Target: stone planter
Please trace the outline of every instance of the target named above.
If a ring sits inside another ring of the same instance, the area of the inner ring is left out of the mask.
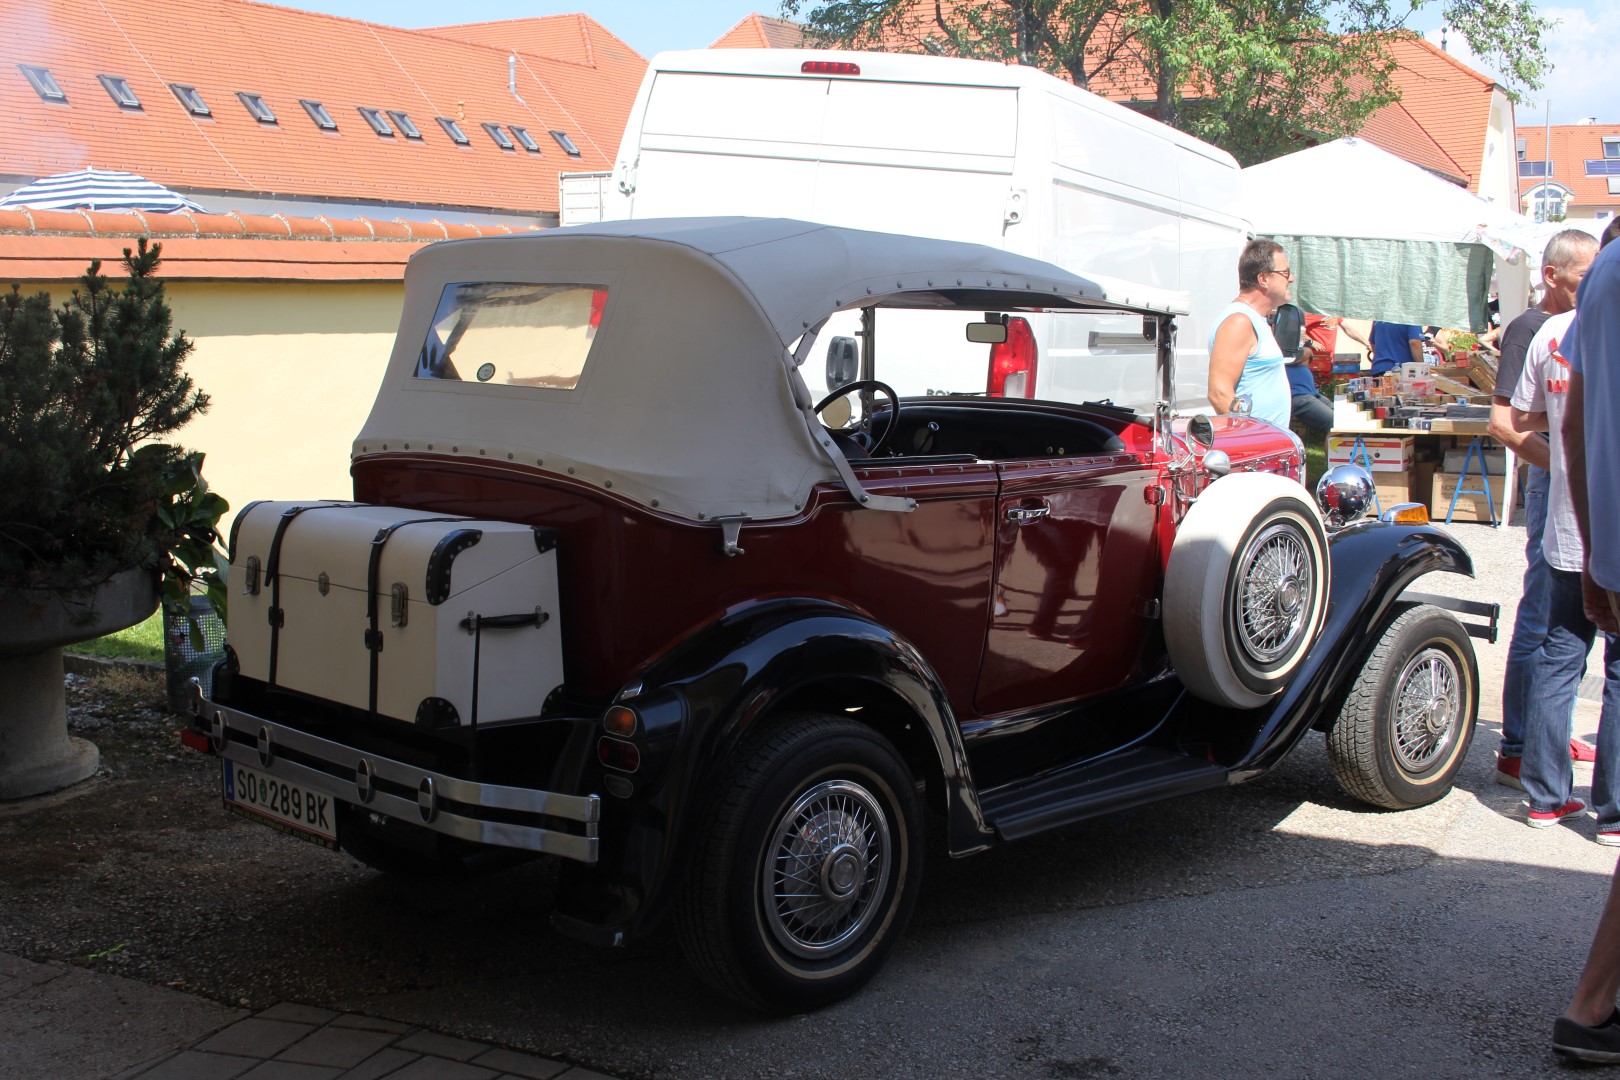
[[[0,589],[0,731],[0,801],[40,795],[71,785],[93,774],[99,764],[99,752],[93,743],[67,735],[62,646],[110,634],[142,621],[157,608],[159,579],[153,571],[132,570],[119,573],[95,588],[72,591]]]

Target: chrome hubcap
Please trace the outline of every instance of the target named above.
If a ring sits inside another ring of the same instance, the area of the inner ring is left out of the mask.
[[[766,853],[761,876],[763,909],[771,934],[784,949],[803,958],[821,958],[834,952],[862,932],[878,914],[884,894],[883,882],[891,849],[888,822],[876,797],[861,784],[840,780],[819,783],[800,796],[779,820]]]
[[[1431,647],[1420,651],[1404,668],[1398,681],[1394,705],[1393,752],[1403,768],[1411,772],[1421,772],[1443,757],[1457,738],[1457,721],[1461,713],[1461,680],[1454,658],[1446,651]]]
[[[1238,633],[1243,649],[1258,663],[1270,663],[1287,654],[1305,629],[1305,617],[1316,585],[1310,556],[1296,526],[1280,523],[1268,527],[1254,540],[1238,569]]]

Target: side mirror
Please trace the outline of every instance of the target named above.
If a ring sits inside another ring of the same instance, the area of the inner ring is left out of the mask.
[[[857,379],[859,374],[859,349],[855,337],[839,336],[831,339],[828,347],[826,361],[826,379],[828,392],[833,391]]]
[[[975,322],[966,324],[966,338],[969,342],[985,344],[1003,344],[1007,341],[1008,331],[1007,324],[1003,322]]]
[[[1211,448],[1214,443],[1213,427],[1212,423],[1207,415],[1200,413],[1191,418],[1188,424],[1188,432],[1195,442],[1207,449]]]

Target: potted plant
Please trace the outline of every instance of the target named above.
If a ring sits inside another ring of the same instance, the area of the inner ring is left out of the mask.
[[[142,239],[122,259],[129,278],[121,289],[112,286],[94,261],[64,304],[54,309],[48,293],[24,295],[17,286],[0,298],[0,530],[0,717],[0,799],[14,799],[61,788],[93,773],[100,760],[94,746],[67,736],[61,646],[115,631],[148,617],[160,601],[187,619],[190,593],[199,586],[222,611],[225,598],[214,527],[228,506],[201,478],[202,456],[165,441],[209,404],[182,369],[193,344],[175,330],[156,271],[162,248]]]

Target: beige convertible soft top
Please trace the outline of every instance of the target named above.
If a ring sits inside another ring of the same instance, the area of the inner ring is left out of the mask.
[[[374,407],[354,447],[355,456],[422,452],[535,465],[693,521],[743,515],[755,521],[794,515],[817,482],[854,482],[836,449],[822,446],[808,393],[788,348],[835,311],[872,305],[977,310],[1092,310],[1172,313],[1175,299],[1141,287],[1102,286],[1049,264],[983,246],[846,229],[782,219],[710,218],[613,222],[518,236],[445,242],[413,256],[406,273],[404,309],[394,349]],[[481,282],[582,284],[607,289],[607,299],[578,385],[570,389],[417,378],[419,358],[447,285]]]

